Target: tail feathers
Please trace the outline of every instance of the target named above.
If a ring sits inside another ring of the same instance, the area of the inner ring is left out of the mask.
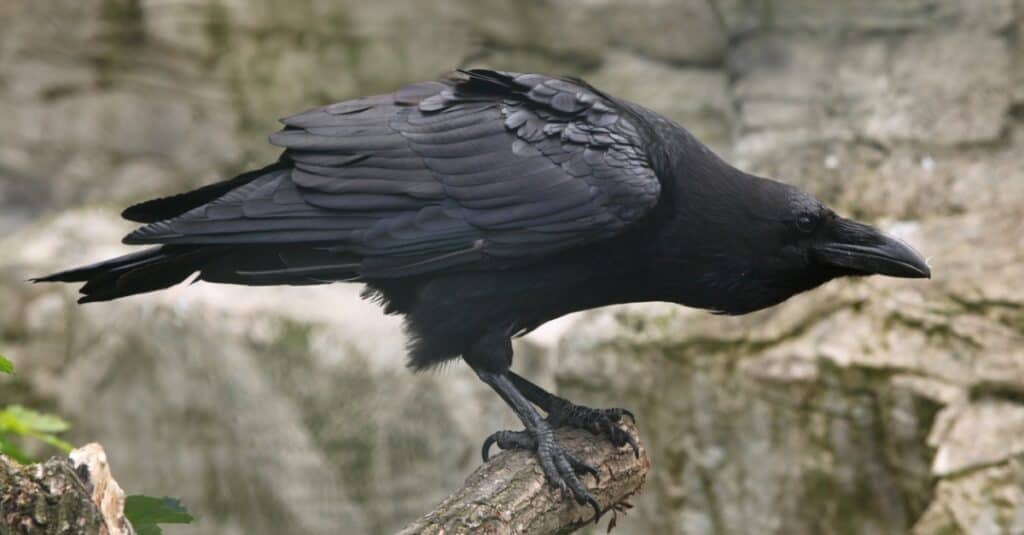
[[[33,279],[32,282],[82,282],[80,303],[111,300],[126,296],[168,288],[199,272],[201,280],[218,283],[250,285],[306,285],[359,280],[360,259],[347,257],[308,245],[300,245],[281,250],[268,250],[262,247],[163,245],[89,265]]]
[[[82,303],[110,300],[131,295],[163,289],[183,281],[202,267],[216,250],[208,248],[180,249],[171,249],[164,246],[148,249],[97,263],[33,279],[32,282],[86,282],[79,290],[83,295],[77,302]]]

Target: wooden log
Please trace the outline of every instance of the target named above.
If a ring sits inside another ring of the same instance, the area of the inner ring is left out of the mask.
[[[22,465],[0,454],[0,534],[65,535],[130,535],[135,532],[123,515],[125,494],[111,476],[104,451],[98,444],[90,444],[72,451],[67,457],[55,457],[38,464]]]

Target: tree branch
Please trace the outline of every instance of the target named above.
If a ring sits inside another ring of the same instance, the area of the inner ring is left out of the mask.
[[[67,457],[54,457],[42,463],[23,466],[0,453],[0,533],[130,535],[135,533],[123,515],[125,494],[111,476],[104,451],[98,444],[90,444],[72,451]]]
[[[590,506],[577,504],[548,485],[532,453],[523,451],[512,451],[499,454],[476,470],[466,481],[464,485],[439,504],[437,508],[406,527],[399,535],[438,535],[532,533],[569,533],[593,521],[594,513]],[[618,512],[629,506],[624,501],[640,490],[650,465],[644,446],[641,441],[638,459],[630,447],[616,448],[605,439],[578,429],[558,429],[555,435],[568,449],[598,468],[600,480],[596,485],[590,475],[581,479],[605,510],[612,508],[610,523]],[[636,428],[627,422],[626,429],[637,438]]]

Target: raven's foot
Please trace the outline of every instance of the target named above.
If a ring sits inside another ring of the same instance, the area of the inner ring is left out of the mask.
[[[639,459],[639,447],[635,438],[619,425],[623,417],[627,417],[635,424],[635,418],[631,411],[620,408],[598,409],[577,405],[565,399],[552,396],[553,400],[544,408],[548,413],[547,420],[555,427],[573,427],[587,430],[598,435],[604,435],[617,447],[628,445],[632,448],[635,456]]]
[[[629,444],[635,455],[639,459],[639,447],[636,439],[619,425],[623,417],[627,417],[635,424],[636,420],[632,412],[622,408],[596,409],[578,405],[558,396],[554,395],[528,380],[514,373],[508,372],[509,378],[528,400],[547,412],[546,420],[552,427],[573,427],[587,430],[598,435],[605,435],[617,448]]]
[[[496,445],[501,449],[523,449],[535,452],[542,470],[550,484],[559,489],[563,495],[571,497],[579,504],[590,504],[594,509],[597,517],[601,517],[600,505],[579,479],[578,475],[591,474],[597,482],[599,477],[597,469],[569,452],[554,436],[552,427],[545,421],[534,430],[514,431],[498,431],[489,436],[483,444],[482,457],[486,463],[489,459],[489,451],[492,445]]]

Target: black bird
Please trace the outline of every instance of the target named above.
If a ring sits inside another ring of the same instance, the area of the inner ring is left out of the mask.
[[[641,106],[610,96],[578,79],[476,69],[436,82],[414,83],[395,92],[320,107],[282,120],[285,126],[269,140],[285,149],[276,164],[192,191],[131,206],[123,217],[147,224],[126,236],[124,243],[155,245],[132,254],[44,277],[37,281],[83,282],[81,302],[103,301],[169,287],[197,273],[200,281],[249,285],[366,283],[365,295],[380,300],[387,312],[405,315],[411,369],[422,370],[460,356],[522,419],[524,431],[500,431],[485,440],[484,461],[490,447],[533,449],[550,483],[601,511],[578,475],[597,472],[554,440],[552,428],[573,425],[605,435],[617,446],[636,445],[633,438],[617,425],[628,410],[583,408],[551,394],[513,372],[511,339],[567,313],[619,303],[666,301],[726,314],[741,314],[768,307],[836,277],[879,274],[901,277],[930,277],[929,266],[913,248],[870,227],[844,218],[793,186],[748,174],[729,165],[677,124]]]

